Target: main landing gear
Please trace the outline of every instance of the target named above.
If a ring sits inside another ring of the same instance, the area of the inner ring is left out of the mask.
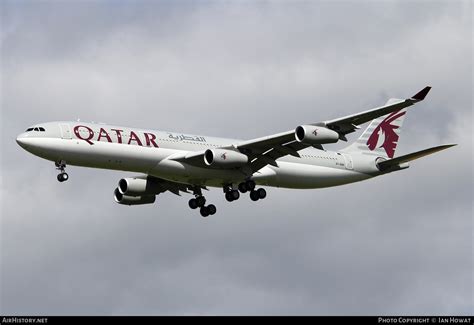
[[[68,174],[65,171],[66,166],[66,162],[62,160],[58,162],[55,162],[56,169],[60,171],[60,172],[57,176],[58,181],[61,182],[67,181],[69,178]]]
[[[238,190],[233,189],[231,185],[227,185],[229,186],[224,186],[224,191],[226,200],[229,202],[231,202],[239,199],[240,198],[240,194]]]
[[[257,201],[266,197],[266,193],[265,189],[261,188],[256,189],[256,183],[252,180],[248,180],[241,183],[235,189],[232,184],[226,185],[223,188],[225,195],[226,200],[230,202],[240,199],[240,193],[244,193],[249,192],[252,201]],[[191,209],[199,209],[200,213],[204,218],[210,215],[214,215],[216,213],[216,209],[215,205],[211,204],[206,206],[206,200],[202,193],[201,188],[195,187],[197,188],[193,188],[193,193],[195,197],[189,200],[188,204]]]
[[[262,188],[256,189],[256,183],[252,180],[248,180],[243,182],[238,185],[238,190],[232,188],[232,186],[230,185],[224,187],[225,197],[227,201],[231,202],[239,199],[241,193],[250,192],[250,197],[252,201],[256,201],[260,199],[264,199],[266,196],[266,191]]]
[[[207,206],[205,206],[206,200],[202,193],[200,189],[194,192],[195,198],[190,199],[188,203],[188,204],[191,209],[195,209],[199,208],[200,209],[200,213],[202,217],[206,217],[210,215],[214,215],[217,211],[215,205],[211,204]]]
[[[260,199],[264,199],[266,197],[266,193],[265,189],[261,188],[255,190],[252,190],[250,193],[250,197],[252,201],[258,201]]]

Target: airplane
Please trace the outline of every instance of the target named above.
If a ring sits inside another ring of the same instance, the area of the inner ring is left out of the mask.
[[[54,162],[59,172],[57,178],[60,183],[68,180],[69,176],[65,171],[66,165],[78,166],[134,172],[141,175],[120,179],[113,195],[117,203],[129,206],[154,203],[157,195],[167,191],[175,194],[188,193],[192,195],[188,203],[190,209],[198,209],[203,217],[216,214],[215,204],[208,204],[202,192],[210,187],[222,188],[227,202],[238,200],[241,194],[248,192],[252,201],[262,200],[267,196],[264,186],[298,189],[311,189],[335,186],[356,182],[408,168],[411,161],[455,145],[442,145],[401,156],[394,157],[402,124],[407,112],[407,108],[424,99],[432,87],[427,86],[409,99],[389,99],[385,105],[344,117],[311,124],[301,125],[292,130],[250,140],[240,140],[134,128],[84,122],[64,121],[41,123],[30,127],[16,138],[17,143],[25,150],[37,156]],[[357,140],[345,148],[337,151],[326,150],[323,145],[344,141],[348,142],[346,135],[354,132],[368,121],[372,121]]]

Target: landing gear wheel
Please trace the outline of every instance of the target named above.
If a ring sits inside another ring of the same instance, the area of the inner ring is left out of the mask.
[[[240,195],[239,191],[235,190],[233,190],[230,192],[230,196],[231,195],[233,200],[238,200],[240,196]]]
[[[225,197],[228,202],[232,202],[234,200],[233,198],[233,194],[232,196],[231,192],[227,192],[226,194],[225,192]]]
[[[204,206],[200,208],[200,213],[202,217],[206,217],[209,216],[210,212],[209,210],[211,210],[207,207]]]
[[[258,189],[256,192],[258,193],[259,199],[263,199],[265,198],[267,194],[266,195],[266,190],[262,188]]]
[[[193,198],[189,200],[188,204],[191,209],[195,209],[198,208],[198,203],[196,199],[194,198]]]
[[[202,196],[198,196],[196,199],[198,207],[204,207],[205,203],[206,203],[206,199]]]
[[[256,191],[251,191],[250,193],[250,197],[252,201],[258,201],[260,197],[259,198],[259,193]]]
[[[239,184],[238,187],[238,188],[241,193],[245,193],[247,192],[247,188],[245,182],[243,182]]]
[[[252,180],[247,180],[245,183],[245,187],[246,187],[248,191],[252,191],[254,190],[256,185],[254,181]]]
[[[225,197],[227,201],[231,202],[239,199],[240,195],[239,191],[235,190],[231,190],[227,192],[226,191]]]
[[[216,213],[216,209],[215,205],[211,204],[207,207],[207,208],[209,212],[209,215],[214,215]]]
[[[67,178],[69,178],[67,173],[61,173],[57,175],[57,179],[59,182],[63,182],[67,180],[69,179]]]

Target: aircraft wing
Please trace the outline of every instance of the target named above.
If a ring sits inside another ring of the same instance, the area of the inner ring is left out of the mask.
[[[253,171],[257,171],[268,164],[278,167],[276,160],[282,156],[291,155],[298,157],[300,157],[298,151],[311,146],[299,142],[295,140],[294,130],[289,131],[273,135],[246,141],[239,143],[221,147],[220,149],[226,149],[240,152],[245,154],[249,157],[250,165]],[[168,158],[169,159],[185,163],[199,167],[207,167],[204,162],[204,157],[205,151],[200,151],[196,152],[191,152],[184,154],[173,155]],[[322,145],[313,145],[313,147],[323,150]]]
[[[291,155],[296,157],[300,157],[298,151],[311,146],[297,141],[295,137],[295,130],[285,132],[247,141],[240,143],[235,146],[239,151],[249,156],[250,163],[252,170],[257,171],[268,164],[277,167],[276,159],[287,155]],[[322,145],[314,145],[312,146],[323,151]]]
[[[295,130],[291,130],[285,132],[232,144],[220,148],[227,149],[241,152],[249,157],[250,165],[251,169],[255,172],[267,165],[278,166],[276,160],[281,157],[288,155],[300,157],[298,151],[310,147],[324,150],[321,144],[314,145],[303,143],[296,140],[295,135]],[[383,106],[351,115],[336,119],[315,123],[308,125],[325,127],[338,133],[340,140],[347,141],[345,135],[353,132],[357,129],[359,125],[401,109],[412,105],[424,99],[432,87],[427,86],[409,99],[391,99]],[[190,153],[182,156],[170,157],[170,159],[188,163],[194,165],[205,167],[203,158],[204,152]]]
[[[289,131],[251,140],[240,143],[235,146],[239,151],[248,155],[251,162],[252,169],[256,171],[269,164],[277,167],[276,159],[286,155],[291,155],[299,157],[298,151],[312,146],[296,141],[294,129]],[[379,117],[412,105],[419,101],[423,100],[432,87],[427,86],[409,99],[391,99],[383,106],[355,114],[336,119],[310,124],[316,126],[322,126],[337,132],[341,140],[347,141],[345,135],[354,131],[359,128],[358,125],[363,124]],[[323,150],[322,145],[315,145],[314,147]]]
[[[171,155],[168,159],[185,163],[195,166],[200,167],[206,167],[205,163],[204,162],[204,155],[205,151],[203,150],[204,151],[189,152],[182,154],[177,154]]]
[[[389,99],[387,103],[383,106],[379,107],[359,113],[323,122],[325,126],[339,133],[343,137],[347,134],[355,131],[358,127],[360,125],[382,116],[412,105],[423,100],[431,89],[431,87],[427,86],[409,99]]]

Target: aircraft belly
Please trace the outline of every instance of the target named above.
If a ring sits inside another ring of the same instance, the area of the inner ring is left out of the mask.
[[[94,142],[93,146],[86,142],[67,139],[43,139],[36,144],[29,151],[36,155],[49,160],[55,161],[64,160],[66,164],[87,167],[111,169],[129,171],[141,172],[145,173],[156,165],[158,161],[170,155],[173,151],[166,149],[102,142]]]
[[[237,184],[246,178],[246,174],[238,169],[223,169],[199,167],[168,159],[177,150],[103,142],[96,142],[92,145],[84,141],[69,139],[46,139],[42,138],[33,144],[27,150],[36,155],[52,161],[64,160],[69,165],[119,170],[143,173],[172,181],[190,184],[219,187],[225,184]],[[340,168],[333,168],[315,165],[278,161],[279,167],[266,166],[252,176],[257,184],[269,186],[291,188],[317,188],[333,186],[359,181],[372,176]],[[37,139],[31,139],[33,143]]]
[[[170,154],[170,150],[150,147],[142,147],[142,146],[105,143],[96,142],[93,146],[86,147],[89,144],[83,144],[81,148],[77,148],[81,153],[78,158],[73,152],[70,164],[79,164],[77,165],[99,168],[103,168],[146,173],[155,166],[157,162],[166,157]],[[66,162],[69,162],[66,157]]]
[[[169,159],[164,159],[159,162],[156,165],[149,173],[153,176],[177,182],[189,184],[220,187],[225,184],[236,183],[241,181],[245,178],[245,174],[237,169],[227,169],[205,168],[195,166]]]
[[[270,186],[301,189],[320,188],[341,185],[359,181],[370,178],[372,176],[366,174],[360,173],[350,170],[313,165],[305,164],[283,162],[279,162],[279,167],[265,167],[273,170],[274,174],[268,173],[258,178],[258,183]]]

